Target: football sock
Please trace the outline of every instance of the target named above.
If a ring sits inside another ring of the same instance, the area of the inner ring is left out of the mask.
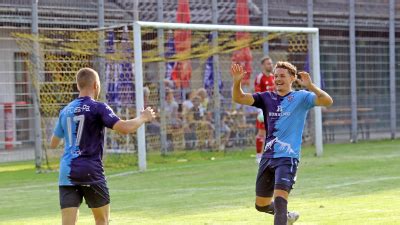
[[[281,197],[276,197],[274,201],[274,212],[275,210],[274,219],[274,225],[286,225],[287,223],[287,207],[288,201]]]

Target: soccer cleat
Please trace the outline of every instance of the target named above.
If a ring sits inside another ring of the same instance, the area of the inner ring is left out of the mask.
[[[287,221],[287,225],[291,225],[296,221],[297,221],[299,217],[299,213],[295,212],[288,212],[287,217],[288,218]]]

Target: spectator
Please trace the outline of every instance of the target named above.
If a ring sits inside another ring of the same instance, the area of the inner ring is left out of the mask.
[[[201,105],[201,97],[197,95],[193,98],[193,107],[190,111],[189,115],[188,115],[192,120],[191,124],[194,124],[193,128],[194,127],[196,131],[196,147],[202,147],[209,148],[213,147],[214,141],[214,127],[211,122],[212,114],[211,112],[207,112],[205,108]]]
[[[201,106],[206,110],[208,109],[209,99],[208,94],[206,90],[207,89],[201,88],[198,89],[196,94],[200,97]]]
[[[186,98],[182,103],[182,112],[184,115],[188,113],[193,107],[193,104],[192,99],[194,94],[195,93],[191,91],[191,92],[186,93]]]
[[[197,95],[195,96],[194,96],[192,100],[193,102],[193,106],[191,110],[190,110],[193,115],[193,119],[196,121],[202,120],[204,116],[205,110],[202,106],[201,103],[201,98]]]
[[[223,113],[221,116],[221,144],[220,149],[224,150],[226,147],[230,147],[229,140],[230,140],[231,132],[231,128],[229,127],[230,119],[229,115],[227,113]]]
[[[198,121],[202,119],[202,110],[200,110],[200,99],[198,96],[194,96],[192,99],[193,108],[192,106],[191,109],[187,111],[183,114],[184,118],[184,133],[185,145],[186,149],[190,150],[195,148],[196,147],[197,137],[196,128],[197,130]]]
[[[168,123],[174,126],[179,126],[181,122],[179,118],[178,111],[179,106],[177,102],[175,101],[174,94],[172,90],[168,88],[167,90],[166,88],[166,98],[165,109],[166,119]]]
[[[169,89],[167,88],[172,89],[176,86],[175,85],[173,81],[168,79],[164,79],[164,84],[166,89]]]
[[[166,99],[164,111],[165,111],[167,126],[167,149],[169,150],[173,150],[174,148],[174,142],[173,144],[174,136],[177,132],[176,130],[180,128],[181,128],[182,121],[180,120],[178,110],[179,106],[177,102],[175,100],[173,91],[167,87],[166,92]]]

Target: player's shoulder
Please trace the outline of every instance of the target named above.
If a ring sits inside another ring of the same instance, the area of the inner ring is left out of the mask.
[[[265,75],[261,72],[256,75],[255,83],[258,84],[259,84],[264,76]]]
[[[297,100],[298,101],[305,101],[303,100],[308,99],[314,95],[315,95],[314,93],[306,90],[298,90],[293,92],[293,99]]]
[[[105,102],[94,100],[92,99],[91,105],[92,104],[95,110],[110,110],[112,111],[111,107]]]
[[[68,103],[63,107],[61,108],[59,113],[60,115],[60,116],[68,112],[74,111],[75,106],[76,108],[77,103],[77,99],[75,99],[73,100]]]
[[[266,93],[267,95],[275,97],[278,96],[277,92],[273,91],[266,91],[262,93]]]
[[[292,92],[294,93],[292,94],[300,96],[305,96],[311,94],[312,92],[305,90],[297,90]]]
[[[257,93],[260,97],[265,98],[269,98],[276,99],[277,97],[277,93],[272,91],[265,91],[263,92],[257,92],[256,95]]]
[[[65,106],[59,110],[59,114],[60,118],[63,114],[65,114],[66,109],[68,106],[69,105]]]
[[[261,72],[257,74],[256,77],[256,78],[263,77],[264,74]]]
[[[114,112],[114,111],[111,106],[106,103],[107,102],[96,101],[97,106],[96,110],[97,108],[97,113],[104,116],[105,115],[107,115],[113,118],[113,117],[117,117]]]

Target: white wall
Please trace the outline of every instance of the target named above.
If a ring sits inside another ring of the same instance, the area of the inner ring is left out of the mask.
[[[0,108],[0,132],[0,149],[4,149],[4,143],[3,145],[5,135],[4,130],[5,123],[4,118],[4,109],[2,103],[9,102],[15,102],[15,85],[14,62],[14,53],[18,52],[18,48],[17,44],[10,35],[13,30],[5,29],[0,27],[0,104],[2,105]],[[11,124],[13,124],[13,129],[15,132],[15,122]],[[16,136],[14,131],[14,142]]]

